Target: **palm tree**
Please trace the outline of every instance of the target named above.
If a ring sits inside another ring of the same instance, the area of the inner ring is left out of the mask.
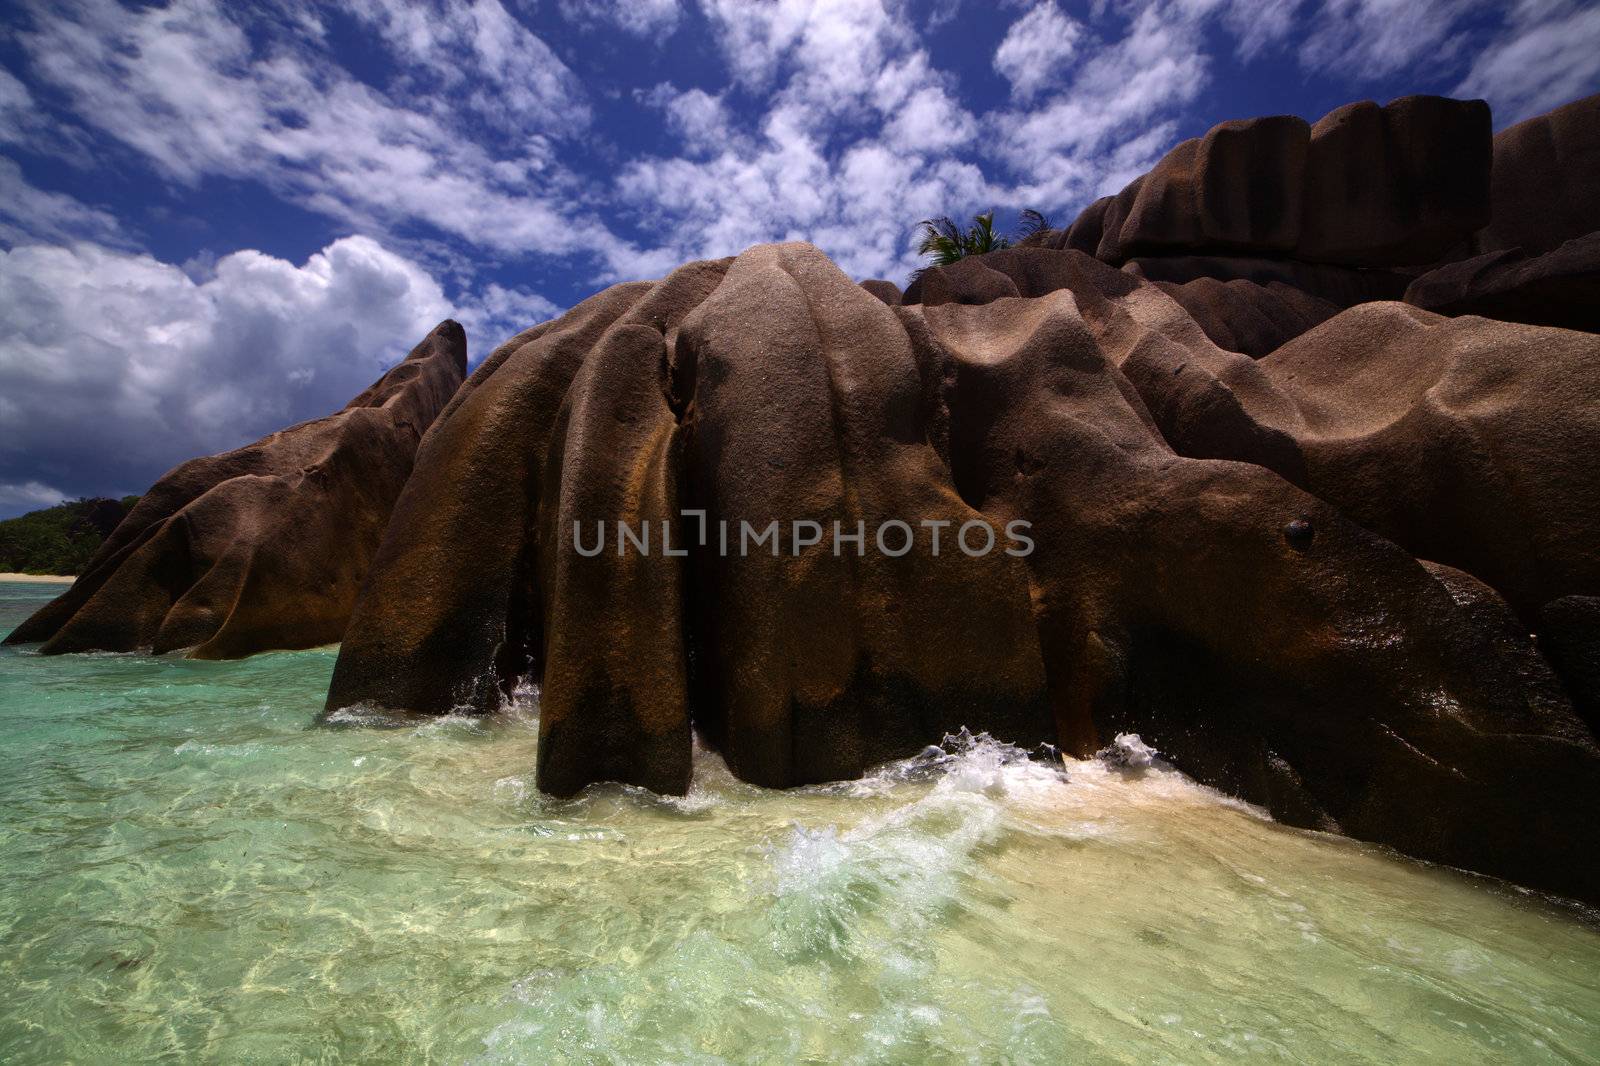
[[[1021,244],[1046,232],[1053,229],[1051,222],[1043,213],[1031,208],[1021,210],[1019,214],[1018,226],[1014,237],[1016,244]]]
[[[996,233],[993,223],[994,211],[974,216],[972,226],[965,231],[949,216],[926,219],[919,223],[921,238],[918,249],[919,254],[932,256],[931,266],[947,266],[967,256],[981,254],[1006,248],[1050,229],[1050,222],[1042,213],[1030,208],[1020,211],[1018,228],[1014,238]]]
[[[952,264],[965,257],[1009,247],[1010,241],[1004,236],[996,233],[993,224],[993,210],[987,213],[974,216],[972,227],[964,231],[954,220],[946,216],[923,220],[919,225],[922,238],[918,248],[919,254],[933,256],[931,266],[944,266]]]

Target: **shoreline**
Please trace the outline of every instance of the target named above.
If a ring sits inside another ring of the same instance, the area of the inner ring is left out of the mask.
[[[69,584],[76,580],[76,575],[48,575],[28,574],[9,572],[0,572],[0,582],[17,583]]]

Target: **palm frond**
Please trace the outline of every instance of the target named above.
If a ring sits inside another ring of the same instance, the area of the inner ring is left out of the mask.
[[[1054,228],[1046,215],[1032,208],[1027,208],[1020,211],[1016,235],[1019,242]]]
[[[974,216],[972,227],[964,229],[948,215],[922,220],[918,225],[919,239],[918,254],[932,257],[929,266],[948,266],[969,255],[981,254],[1009,247],[1011,243],[1009,238],[996,232],[993,221],[994,210]]]

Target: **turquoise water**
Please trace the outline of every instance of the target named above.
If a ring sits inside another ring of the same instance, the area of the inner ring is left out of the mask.
[[[712,754],[698,755],[694,793],[678,801],[614,787],[555,803],[532,789],[538,694],[525,692],[505,721],[333,729],[312,727],[334,659],[326,649],[218,663],[129,655],[46,658],[4,648],[0,673],[0,1062],[41,1062],[1018,1062],[1600,1062],[1600,927],[1572,910],[1506,886],[1402,860],[1370,847],[1284,828],[1165,769],[1071,763],[1064,774],[981,738],[885,768],[862,782],[778,794],[738,784]],[[57,590],[48,586],[0,585],[0,633]]]

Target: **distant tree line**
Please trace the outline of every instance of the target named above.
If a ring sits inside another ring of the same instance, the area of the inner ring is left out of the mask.
[[[119,500],[108,498],[81,498],[0,522],[0,571],[55,575],[80,573],[104,540],[138,501],[139,496],[127,496]]]

